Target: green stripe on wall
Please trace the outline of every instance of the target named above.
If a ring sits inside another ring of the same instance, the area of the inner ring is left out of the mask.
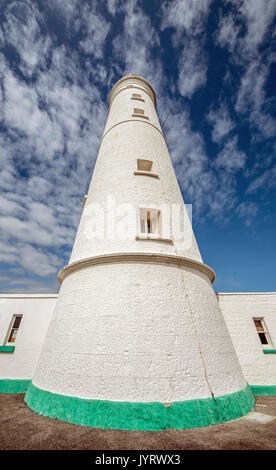
[[[252,391],[255,396],[276,396],[276,385],[268,386],[251,385],[250,388],[251,386]]]
[[[29,407],[40,415],[47,416],[83,426],[98,427],[105,429],[146,430],[157,431],[165,429],[181,429],[205,426],[220,423],[238,418],[250,412],[254,407],[254,397],[249,385],[237,392],[216,398],[216,404],[213,398],[191,400],[172,403],[169,407],[157,402],[146,403],[124,402],[117,402],[102,400],[90,400],[56,394],[40,389],[30,383],[24,399]],[[219,419],[217,415],[217,406],[218,407]]]
[[[268,354],[276,354],[276,349],[263,349],[263,353]]]
[[[0,352],[13,352],[15,350],[15,346],[13,346],[1,345],[0,348]]]
[[[0,379],[0,393],[25,393],[31,381],[31,380],[4,379]]]

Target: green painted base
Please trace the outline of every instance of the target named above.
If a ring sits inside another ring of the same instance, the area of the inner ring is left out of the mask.
[[[270,386],[264,386],[252,385],[250,386],[252,390],[252,391],[255,396],[276,396],[276,385]]]
[[[0,393],[25,393],[31,381],[31,380],[4,379],[0,379]]]
[[[144,430],[158,431],[165,429],[181,429],[199,427],[220,423],[238,418],[250,412],[254,407],[254,397],[251,389],[248,385],[238,392],[216,398],[216,403],[213,398],[199,399],[172,403],[169,407],[157,402],[146,403],[124,402],[117,402],[101,400],[90,400],[56,394],[37,388],[31,382],[25,396],[25,401],[31,409],[41,415],[80,425],[107,429]]]
[[[15,346],[1,345],[0,348],[0,352],[10,353],[14,352],[15,348]]]

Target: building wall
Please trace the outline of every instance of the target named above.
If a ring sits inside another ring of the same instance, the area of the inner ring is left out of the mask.
[[[244,374],[247,381],[250,385],[276,385],[276,354],[264,354],[261,344],[252,319],[254,317],[263,317],[270,335],[274,348],[276,348],[276,293],[218,293],[217,297],[227,326]],[[31,379],[38,359],[58,295],[0,295],[0,345],[3,345],[10,325],[13,314],[23,314],[23,316],[15,343],[15,349],[13,353],[0,353],[0,379]],[[168,325],[168,334],[172,335],[173,323],[172,318]],[[144,326],[138,318],[136,326],[141,332]],[[153,327],[158,333],[158,311]],[[109,329],[113,326],[109,323]]]
[[[23,315],[14,345],[15,347],[14,352],[0,352],[0,379],[32,379],[34,371],[41,349],[49,324],[56,301],[57,294],[49,295],[0,295],[0,345],[4,345],[12,319],[14,314],[18,314]]]
[[[253,321],[253,317],[263,317],[272,342],[273,349],[276,349],[276,292],[266,293],[218,293],[217,297],[235,348],[246,380],[251,385],[276,385],[276,354],[265,354]]]

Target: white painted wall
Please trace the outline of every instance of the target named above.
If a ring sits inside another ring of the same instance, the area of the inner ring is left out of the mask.
[[[23,315],[15,342],[13,344],[15,348],[13,353],[0,352],[0,379],[32,379],[34,371],[50,321],[57,297],[57,294],[49,295],[18,295],[0,295],[0,345],[4,344],[11,321],[14,314],[19,314]]]
[[[174,244],[136,240],[137,230],[135,223],[131,224],[132,233],[129,238],[123,239],[107,237],[95,240],[89,236],[96,221],[95,212],[92,212],[92,204],[98,204],[105,208],[105,217],[108,207],[104,204],[108,197],[114,197],[117,205],[131,203],[137,214],[139,205],[146,207],[167,205],[178,203],[182,209],[186,213],[182,197],[168,150],[158,119],[152,99],[143,89],[127,88],[132,81],[135,87],[137,80],[129,80],[123,83],[120,93],[115,96],[111,106],[87,198],[76,236],[71,256],[70,263],[89,257],[108,253],[139,252],[148,252],[177,254],[200,261],[202,260],[192,229],[188,227],[189,233],[185,235],[185,243],[175,240],[174,233],[176,229],[172,223],[170,228]],[[134,172],[137,168],[137,159],[147,159],[153,161],[153,172],[158,173],[160,177],[159,179],[147,176],[135,175]],[[144,109],[149,121],[142,118],[132,118],[132,112],[135,107]],[[139,93],[145,99],[143,103],[131,99],[133,93]],[[191,237],[191,243],[186,244],[186,240]],[[144,83],[139,80],[141,88]],[[118,214],[117,220],[121,219]]]
[[[276,348],[276,293],[216,293],[220,306],[246,380],[250,385],[276,385],[276,354],[264,354],[252,318],[263,316],[275,348]],[[0,344],[3,345],[13,314],[24,314],[16,340],[14,353],[0,353],[0,379],[6,378],[13,379],[29,379],[33,377],[34,370],[48,327],[58,295],[0,295]],[[147,310],[145,315],[141,315],[141,309],[138,304],[133,304],[133,312],[129,315],[120,313],[131,333],[129,337],[125,337],[125,328],[121,332],[116,331],[116,323],[114,318],[108,314],[112,305],[108,306],[107,314],[100,309],[99,303],[95,299],[96,308],[94,320],[87,313],[80,317],[79,321],[81,325],[85,324],[85,330],[87,336],[87,329],[91,324],[95,330],[94,347],[95,349],[101,329],[101,319],[103,319],[102,327],[106,330],[105,340],[108,346],[108,335],[113,329],[115,337],[122,334],[124,338],[114,346],[114,341],[109,344],[109,348],[115,348],[115,354],[110,351],[110,359],[109,366],[105,364],[100,355],[93,356],[99,371],[110,366],[111,370],[118,361],[118,352],[125,344],[132,349],[128,354],[124,352],[126,370],[130,370],[134,365],[133,361],[138,355],[143,362],[148,356],[148,365],[150,365],[150,358],[147,350],[148,344],[138,340],[145,332],[148,324],[150,324],[149,333],[154,332],[156,336],[163,334],[168,338],[177,338],[177,345],[184,343],[191,348],[191,343],[195,341],[191,328],[187,327],[180,331],[176,329],[177,319],[182,313],[182,307],[183,291],[181,285],[175,290],[171,281],[170,296],[177,295],[180,303],[176,307],[175,314],[166,319],[166,303],[162,314],[160,310],[163,298],[156,299],[156,309],[149,319],[148,310],[150,306],[146,305]],[[174,372],[170,352],[163,354],[163,370],[172,376]],[[216,330],[218,326],[215,321],[202,315],[202,331],[206,328]],[[74,356],[76,363],[77,357],[81,364],[84,357],[82,350],[86,342],[81,341],[79,346],[74,346],[78,356]],[[155,287],[158,278],[147,291],[147,295],[156,295]],[[64,328],[70,330],[72,322],[70,314],[68,322],[64,321]],[[60,338],[64,335],[59,321],[55,335],[61,334]],[[133,287],[134,293],[138,286],[133,277],[130,283]],[[185,353],[186,370],[192,369]],[[153,352],[152,357],[162,363],[161,358]],[[176,363],[180,365],[180,353],[178,349]],[[133,346],[138,347],[137,354],[133,354]],[[108,282],[104,293],[108,298]],[[222,340],[220,353],[225,352]],[[107,347],[102,342],[96,348]],[[187,306],[183,317],[187,319]],[[81,291],[79,295],[87,295],[85,291]],[[197,356],[195,363],[200,367]],[[209,337],[213,334],[209,330]],[[71,303],[69,298],[66,303]],[[112,282],[116,281],[116,275]],[[61,339],[57,338],[57,344]],[[134,367],[138,367],[137,361]]]
[[[198,270],[160,261],[122,261],[119,256],[114,262],[83,267],[67,275],[63,281],[51,322],[34,375],[33,383],[40,388],[56,393],[86,398],[141,402],[155,401],[170,402],[211,396],[210,383],[213,394],[219,396],[237,391],[246,384],[213,289],[209,279]],[[178,203],[186,210],[155,109],[153,95],[147,95],[148,87],[142,79],[133,76],[117,83],[111,92],[113,99],[86,203],[77,232],[70,263],[103,254],[135,253],[180,255],[202,262],[201,256],[191,229],[192,241],[190,246],[185,248],[175,240],[175,225],[171,222],[172,243],[136,240],[136,228],[134,223],[129,238],[123,240],[104,237],[96,240],[88,236],[97,218],[91,211],[92,204],[101,204],[110,194],[116,197],[116,203],[147,206]],[[153,160],[154,172],[159,173],[160,179],[134,175],[137,158]],[[143,109],[150,120],[131,117],[135,107]],[[137,83],[144,103],[131,99],[132,93],[137,91]]]
[[[263,317],[272,341],[274,349],[276,349],[276,292],[269,292],[265,293],[218,293],[217,296],[228,328],[240,362],[245,378],[250,385],[276,385],[276,354],[264,354],[262,345],[259,339],[253,320],[254,317]]]
[[[189,306],[183,287],[182,274],[179,266],[159,263],[116,263],[109,265],[97,265],[69,275],[62,284],[57,304],[34,378],[34,384],[41,388],[62,394],[90,398],[124,401],[156,401],[169,402],[209,397],[210,393],[206,381],[190,311],[191,307],[197,328],[210,382],[215,395],[223,395],[241,389],[244,382],[235,353],[210,282],[205,276],[188,269],[184,271],[184,281],[189,294]]]

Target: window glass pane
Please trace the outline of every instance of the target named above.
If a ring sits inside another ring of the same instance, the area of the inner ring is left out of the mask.
[[[140,220],[141,232],[144,233],[146,232],[145,227],[145,220],[143,219]]]
[[[17,316],[14,321],[13,328],[19,328],[19,327],[21,320],[22,317],[21,316]]]
[[[8,342],[15,342],[17,332],[17,328],[16,330],[12,329]]]
[[[147,233],[152,233],[151,220],[150,216],[150,212],[147,212]]]
[[[260,340],[262,344],[267,345],[268,343],[266,336],[264,333],[259,333]]]
[[[262,321],[260,320],[254,320],[254,321],[257,331],[263,332],[264,330],[262,323]]]

